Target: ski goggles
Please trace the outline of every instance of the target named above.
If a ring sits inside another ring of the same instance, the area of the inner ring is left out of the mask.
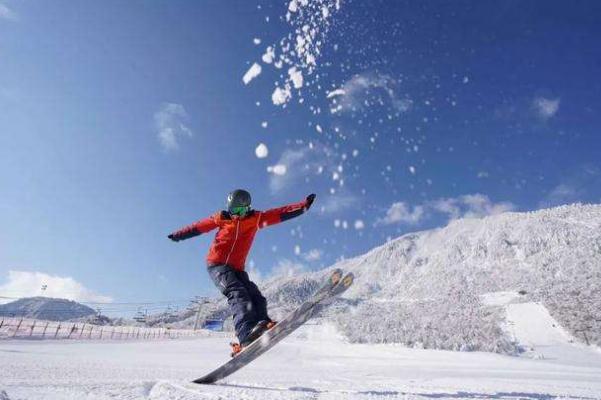
[[[245,215],[250,211],[250,206],[240,206],[238,207],[233,207],[230,209],[230,213],[236,215],[244,216]]]

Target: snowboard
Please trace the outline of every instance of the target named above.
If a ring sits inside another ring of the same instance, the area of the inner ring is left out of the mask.
[[[343,278],[343,273],[341,269],[336,269],[331,274],[325,284],[295,310],[276,325],[246,347],[233,358],[213,371],[206,375],[193,381],[193,383],[202,384],[211,384],[232,374],[256,359],[294,331],[315,315],[334,301],[335,297],[341,294],[352,285],[354,278],[353,273],[348,273]]]

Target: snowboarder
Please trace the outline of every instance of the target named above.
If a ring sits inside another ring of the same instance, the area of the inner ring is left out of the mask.
[[[229,306],[234,318],[234,325],[239,344],[232,344],[232,355],[236,354],[276,323],[268,316],[266,299],[245,271],[245,262],[257,230],[300,216],[311,207],[316,195],[311,193],[304,201],[264,211],[251,209],[251,194],[245,190],[238,189],[231,192],[227,198],[227,208],[168,235],[168,238],[176,242],[194,237],[218,228],[216,235],[207,256],[208,273],[221,293],[227,297]]]

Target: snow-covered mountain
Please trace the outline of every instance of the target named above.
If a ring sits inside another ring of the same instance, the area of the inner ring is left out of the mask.
[[[505,326],[506,308],[502,305],[485,304],[482,300],[484,295],[506,291],[523,293],[513,302],[540,302],[560,324],[582,342],[601,344],[601,205],[583,205],[577,204],[525,213],[506,213],[479,219],[459,219],[442,228],[404,235],[361,256],[340,262],[326,270],[286,279],[282,278],[267,283],[266,293],[272,307],[285,307],[286,303],[297,303],[311,292],[328,270],[338,267],[356,273],[356,283],[345,295],[345,301],[326,316],[333,319],[350,340],[360,342],[400,342],[408,345],[438,348],[512,352],[515,348]]]
[[[459,219],[442,228],[404,235],[360,256],[340,262],[324,270],[276,278],[260,284],[268,300],[272,316],[279,318],[311,294],[330,270],[337,267],[356,273],[355,283],[335,307],[331,307],[324,316],[335,323],[348,339],[354,342],[393,342],[418,347],[464,350],[479,350],[509,353],[519,351],[507,326],[507,304],[538,303],[547,308],[551,316],[579,341],[601,344],[601,205],[581,205],[577,204],[525,213],[506,213],[479,219]],[[223,317],[227,313],[223,299],[216,299],[203,314],[203,318]],[[486,301],[499,293],[512,293],[511,303]]]
[[[62,321],[82,318],[96,314],[95,310],[89,307],[74,301],[64,299],[41,297],[32,297],[30,298],[23,298],[6,304],[0,305],[0,316],[32,318],[55,321]]]

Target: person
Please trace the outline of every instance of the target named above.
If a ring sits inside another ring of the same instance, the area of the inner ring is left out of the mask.
[[[227,210],[220,211],[207,218],[198,221],[168,235],[168,238],[176,242],[194,237],[218,228],[206,259],[209,275],[221,293],[227,297],[228,304],[234,319],[234,325],[239,344],[233,343],[232,355],[234,355],[275,324],[267,314],[267,301],[255,283],[250,280],[245,268],[246,259],[258,230],[299,216],[309,210],[317,195],[311,194],[303,201],[264,211],[254,210],[251,206],[251,195],[247,190],[237,189],[228,194],[227,201]]]

